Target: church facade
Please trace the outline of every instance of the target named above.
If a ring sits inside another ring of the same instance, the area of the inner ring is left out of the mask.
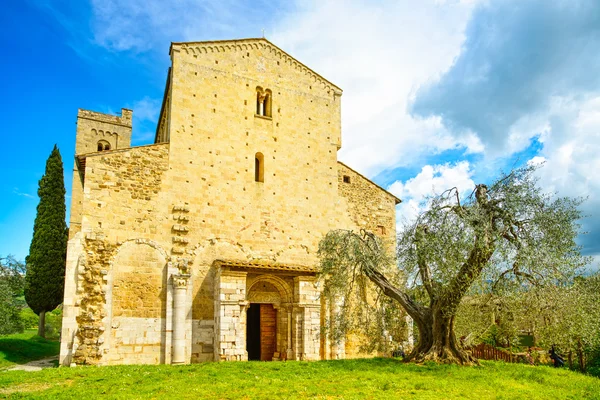
[[[392,245],[395,235],[395,207],[400,200],[336,159],[341,145],[341,89],[263,38],[212,42],[171,43],[171,60],[154,145],[131,147],[132,110],[122,109],[120,117],[80,109],[78,113],[60,359],[60,364],[173,364],[227,360],[314,360],[359,356],[354,340],[331,344],[321,330],[337,307],[321,298],[317,273],[319,242],[328,231],[338,228],[374,231]]]

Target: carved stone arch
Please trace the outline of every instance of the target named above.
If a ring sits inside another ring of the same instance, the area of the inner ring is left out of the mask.
[[[249,286],[247,290],[248,301],[253,302],[253,296],[257,296],[253,293],[258,293],[258,285],[262,283],[266,283],[270,284],[276,288],[282,303],[291,303],[293,300],[293,293],[292,289],[289,284],[279,277],[272,275],[268,274],[264,274],[259,276],[252,281]],[[257,298],[255,302],[268,302]],[[273,301],[275,303],[277,302]]]
[[[157,364],[164,361],[166,349],[164,338],[161,332],[165,331],[167,318],[168,266],[170,258],[167,252],[155,242],[147,239],[130,239],[119,244],[109,262],[109,270],[107,278],[106,310],[107,316],[105,330],[109,334],[106,340],[107,349],[106,360],[108,364],[127,358],[135,359],[139,364]],[[136,325],[153,334],[141,338],[126,328]],[[132,344],[140,345],[135,347]]]
[[[96,135],[97,134],[97,130],[93,128],[92,127],[91,132],[92,134]]]
[[[125,245],[132,243],[140,244],[144,244],[149,246],[159,251],[168,263],[170,260],[170,254],[166,251],[155,241],[143,238],[131,238],[133,239],[128,239],[120,243],[115,250],[114,254],[109,263],[111,266],[119,252]]]
[[[216,237],[207,239],[203,242],[199,243],[192,247],[191,252],[194,258],[194,265],[211,265],[215,259],[221,258],[228,259],[240,259],[249,258],[247,250],[239,243],[229,239]]]

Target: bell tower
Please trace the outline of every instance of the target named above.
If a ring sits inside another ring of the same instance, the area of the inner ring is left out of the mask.
[[[70,221],[69,226],[69,239],[73,238],[81,229],[81,212],[85,174],[86,154],[127,148],[131,147],[132,119],[133,110],[122,108],[120,116],[111,115],[82,109],[78,109],[75,152],[75,158],[73,174]]]

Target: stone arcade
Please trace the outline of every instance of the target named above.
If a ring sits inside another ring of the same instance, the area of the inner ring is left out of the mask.
[[[132,110],[122,109],[120,117],[80,109],[78,113],[60,364],[184,363],[225,360],[313,360],[359,356],[357,342],[350,337],[342,343],[331,343],[319,332],[336,308],[321,298],[316,276],[318,242],[329,231],[337,228],[373,230],[392,245],[395,234],[395,205],[401,201],[336,159],[341,145],[340,89],[265,39],[248,39],[211,42],[171,43],[171,60],[154,145],[131,147]]]

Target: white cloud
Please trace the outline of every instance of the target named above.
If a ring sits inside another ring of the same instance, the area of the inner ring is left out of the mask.
[[[160,110],[162,103],[162,99],[152,99],[147,96],[135,102],[134,102],[131,108],[134,112],[132,117],[141,121],[146,121],[157,122],[159,116]]]
[[[229,39],[242,36],[260,37],[260,27],[264,28],[270,18],[276,17],[279,12],[272,3],[265,0],[256,0],[251,2],[240,0],[182,0],[174,1],[152,0],[130,0],[126,1],[110,0],[92,0],[93,21],[92,26],[95,44],[113,51],[131,51],[137,53],[152,50],[166,51],[170,42],[224,39]],[[280,8],[284,10],[284,2]]]
[[[559,196],[580,197],[588,198],[581,207],[587,217],[582,220],[583,229],[591,233],[581,237],[580,241],[584,246],[584,253],[589,254],[600,254],[600,242],[597,237],[600,230],[600,180],[596,177],[600,169],[600,95],[584,99],[556,99],[546,116],[550,128],[544,140],[544,146],[539,155],[528,161],[532,163],[546,162],[538,172],[541,178],[541,183],[548,192],[556,192]]]
[[[420,160],[426,155],[463,147],[472,152],[482,151],[481,143],[471,134],[455,139],[441,124],[439,118],[413,118],[407,114],[407,104],[419,85],[441,74],[450,67],[460,52],[464,37],[463,32],[473,7],[473,2],[397,1],[372,2],[353,0],[341,3],[336,1],[315,1],[300,7],[299,11],[284,18],[274,29],[272,41],[344,89],[342,104],[343,147],[339,157],[370,177],[385,169],[409,165]]]
[[[134,145],[147,144],[154,139],[156,126],[159,116],[162,103],[162,99],[153,99],[146,96],[130,105],[127,106],[133,110],[133,122],[132,141]]]
[[[35,198],[35,196],[28,193],[22,192],[19,188],[15,187],[12,192],[16,195],[19,196],[29,198]]]
[[[426,205],[425,201],[428,196],[439,194],[448,189],[456,187],[461,195],[474,189],[475,184],[472,178],[472,173],[469,162],[463,161],[453,165],[448,164],[442,165],[428,165],[424,166],[419,174],[405,182],[397,181],[389,186],[388,190],[403,200],[397,210],[398,226],[400,228],[403,221],[409,222],[415,219],[418,214],[425,209]]]

